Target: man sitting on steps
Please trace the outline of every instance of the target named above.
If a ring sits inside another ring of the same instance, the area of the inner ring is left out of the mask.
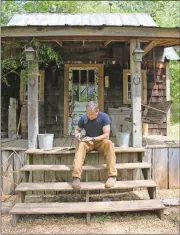
[[[114,146],[111,140],[109,140],[110,132],[110,124],[111,122],[109,116],[105,113],[99,111],[98,104],[94,101],[89,101],[86,106],[86,114],[82,115],[75,130],[75,137],[79,139],[79,143],[76,147],[75,157],[74,160],[72,176],[73,178],[72,187],[75,189],[81,189],[80,181],[82,172],[82,166],[85,160],[86,153],[91,151],[96,150],[103,152],[104,156],[106,159],[108,174],[108,178],[105,184],[105,188],[110,188],[114,186],[116,182],[117,173],[117,169],[115,167],[116,159]],[[81,134],[81,129],[85,129],[86,133],[86,137],[80,140]]]

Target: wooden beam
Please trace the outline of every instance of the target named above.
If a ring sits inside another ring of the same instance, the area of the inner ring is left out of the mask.
[[[35,60],[35,61],[31,63],[30,61],[28,64],[28,148],[37,148],[37,136],[39,132],[38,113],[38,79],[39,69],[39,65],[37,60]]]
[[[55,40],[56,43],[62,47],[63,47],[62,41],[58,40]]]
[[[149,44],[148,45],[144,50],[144,55],[145,55],[154,47],[158,44],[158,41],[153,41]]]
[[[90,38],[99,37],[100,40],[103,37],[109,37],[109,40],[119,37],[138,38],[149,38],[152,40],[153,38],[166,39],[179,39],[180,35],[179,28],[169,28],[147,27],[136,27],[132,26],[128,27],[113,27],[115,26],[109,27],[87,27],[55,26],[48,26],[44,27],[40,26],[27,26],[29,27],[20,26],[14,27],[8,26],[1,28],[1,37],[4,38],[12,37],[16,38],[23,37],[49,37],[49,38],[58,36],[63,37],[70,37],[75,38],[79,37],[83,38],[87,37],[87,40],[90,40]]]
[[[107,45],[111,43],[113,40],[109,40],[105,42],[104,45],[106,48],[107,46]]]
[[[141,62],[135,62],[134,60],[133,51],[135,50],[136,46],[136,40],[134,39],[132,39],[130,43],[130,59],[131,79],[131,94],[132,114],[132,146],[135,147],[142,147],[142,126],[141,107],[141,79]]]

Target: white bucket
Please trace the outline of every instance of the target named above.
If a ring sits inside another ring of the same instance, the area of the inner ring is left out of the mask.
[[[54,134],[38,134],[38,139],[39,147],[40,149],[51,150],[53,146],[53,144]]]
[[[129,143],[130,133],[116,132],[116,142],[118,146],[123,147],[128,147],[129,145]]]

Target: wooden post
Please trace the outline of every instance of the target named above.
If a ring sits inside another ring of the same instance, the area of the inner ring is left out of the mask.
[[[166,62],[166,101],[170,101],[171,97],[170,99],[170,71],[169,66],[169,62],[170,61]],[[171,125],[170,120],[170,115],[171,113],[170,108],[167,112],[166,117],[166,135],[169,136],[170,132],[170,123]]]
[[[37,134],[39,133],[38,114],[38,78],[39,70],[38,61],[36,60],[32,62],[28,62],[28,147],[31,148],[37,148]]]
[[[134,60],[133,51],[135,50],[136,46],[136,40],[134,39],[132,39],[130,43],[130,60],[131,80],[131,94],[132,114],[132,147],[142,147],[142,127],[141,108],[141,62],[135,62]]]
[[[17,105],[17,100],[14,98],[10,98],[9,104],[9,108],[8,113],[9,111],[8,120],[8,136],[9,138],[16,137],[17,127],[16,119],[17,113],[16,115]]]

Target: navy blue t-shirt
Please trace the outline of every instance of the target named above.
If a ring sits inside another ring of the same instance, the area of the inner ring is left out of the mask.
[[[106,113],[102,112],[99,112],[97,117],[96,119],[90,120],[86,114],[82,115],[78,123],[78,127],[82,129],[85,129],[86,133],[86,136],[92,137],[96,137],[102,135],[103,133],[103,126],[105,126],[111,124],[111,121],[109,117]]]

